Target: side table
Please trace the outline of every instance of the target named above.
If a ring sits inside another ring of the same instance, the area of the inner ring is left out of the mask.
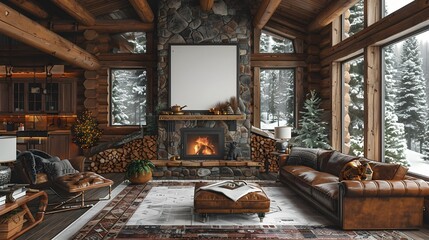
[[[0,206],[0,217],[5,214],[19,207],[20,207],[24,210],[27,221],[24,225],[22,230],[11,237],[10,239],[15,239],[35,226],[41,222],[44,218],[45,212],[48,202],[48,197],[45,191],[40,191],[35,193],[31,193],[27,192],[26,196],[19,198],[13,203],[7,203]],[[36,216],[33,216],[27,205],[27,203],[36,199],[40,198],[39,208]]]

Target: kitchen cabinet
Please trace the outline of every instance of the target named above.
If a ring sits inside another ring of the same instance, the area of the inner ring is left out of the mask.
[[[30,82],[26,81],[16,82],[13,83],[13,108],[9,109],[9,103],[5,101],[8,96],[0,97],[0,112],[31,113],[51,113],[74,114],[76,111],[76,84],[74,81],[64,80],[53,82]],[[6,92],[5,91],[6,86],[0,85],[0,93]]]
[[[0,94],[1,92],[0,99],[0,113],[8,113],[10,110],[10,101],[9,97],[10,95],[9,84],[11,83],[7,82],[0,82]]]
[[[70,134],[49,134],[48,139],[48,153],[53,156],[57,156],[61,159],[69,159],[70,157],[70,147],[69,147],[71,143]]]

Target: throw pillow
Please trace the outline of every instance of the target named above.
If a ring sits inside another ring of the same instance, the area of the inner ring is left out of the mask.
[[[298,147],[293,147],[291,150],[290,154],[286,163],[286,165],[301,165],[313,168],[313,169],[317,169],[317,159],[318,155],[317,154],[319,150],[319,149],[306,148]]]
[[[45,172],[49,175],[51,179],[55,179],[58,177],[68,174],[77,173],[78,171],[74,169],[69,160],[65,159],[58,162],[50,162],[45,164]]]
[[[366,175],[365,172],[366,168],[365,166],[361,164],[359,160],[353,160],[344,165],[343,169],[341,171],[339,178],[340,181],[345,180],[364,180],[366,179]]]
[[[325,165],[322,165],[320,170],[334,175],[339,177],[342,169],[343,169],[346,164],[350,162],[359,158],[359,157],[349,155],[339,152],[335,151],[328,160]]]
[[[363,163],[368,162],[371,167],[373,171],[373,175],[372,180],[403,180],[408,171],[408,168],[405,167],[399,164],[387,163],[379,162],[370,160],[363,158],[361,158],[361,163]]]

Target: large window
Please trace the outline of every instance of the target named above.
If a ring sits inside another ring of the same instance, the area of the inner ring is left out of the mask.
[[[111,69],[110,82],[110,124],[115,126],[140,125],[146,125],[147,81],[147,73],[145,69]]]
[[[358,2],[344,13],[342,18],[343,22],[342,27],[343,25],[342,32],[342,38],[343,40],[355,34],[360,31],[364,28],[364,0],[361,0]]]
[[[294,48],[293,41],[290,39],[274,35],[268,32],[263,32],[261,33],[260,42],[260,53],[295,53]]]
[[[409,171],[429,176],[429,126],[428,114],[429,106],[429,69],[428,65],[429,55],[429,30],[389,45],[383,48],[384,76],[384,157],[385,161],[398,163],[410,167]]]
[[[261,120],[260,125],[262,129],[273,129],[277,126],[283,126],[287,125],[292,126],[294,125],[294,85],[295,73],[294,69],[262,69],[260,73],[260,94],[261,98],[260,107],[261,114],[260,119]]]
[[[363,150],[364,144],[364,61],[363,55],[362,56],[346,62],[342,64],[343,80],[343,121],[344,131],[343,152],[357,156],[363,156],[364,154]]]

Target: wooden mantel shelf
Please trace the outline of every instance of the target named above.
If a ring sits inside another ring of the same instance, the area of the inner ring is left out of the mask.
[[[246,119],[246,115],[160,115],[158,120],[165,121],[172,121],[191,120],[240,120],[244,120]]]

